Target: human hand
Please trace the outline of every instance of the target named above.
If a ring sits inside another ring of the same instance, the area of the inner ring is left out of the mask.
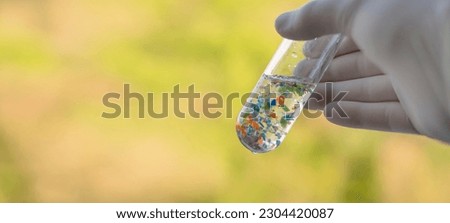
[[[323,81],[334,82],[334,92],[345,91],[350,92],[339,104],[349,117],[345,118],[327,113],[328,119],[333,123],[350,127],[421,134],[450,143],[450,2],[446,0],[393,0],[389,1],[371,0],[316,0],[297,10],[281,15],[276,22],[277,31],[283,36],[289,39],[304,40],[335,33],[342,33],[347,35],[337,55],[324,77]],[[323,37],[306,44],[305,54],[313,59],[301,62],[300,67],[306,66],[318,56],[327,37]],[[333,104],[309,103],[309,108],[327,110]],[[320,83],[316,91],[324,95],[324,84]]]

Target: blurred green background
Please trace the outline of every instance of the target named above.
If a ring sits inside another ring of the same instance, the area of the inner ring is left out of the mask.
[[[335,126],[322,119],[309,120],[301,117],[283,145],[273,153],[255,156],[241,146],[235,134],[235,118],[241,107],[238,102],[233,105],[234,118],[206,119],[180,119],[173,116],[162,120],[133,118],[101,119],[101,113],[108,110],[102,104],[102,96],[110,92],[123,92],[123,83],[129,83],[134,92],[171,92],[174,85],[179,84],[183,92],[193,83],[200,93],[217,92],[224,95],[234,92],[246,93],[251,90],[270,59],[280,40],[273,27],[277,14],[300,6],[305,1],[291,0],[280,1],[194,0],[185,1],[165,0],[0,0],[0,201],[5,202],[418,202],[450,202],[450,150],[447,146],[422,137],[348,129]],[[201,102],[197,102],[196,109],[201,109]]]

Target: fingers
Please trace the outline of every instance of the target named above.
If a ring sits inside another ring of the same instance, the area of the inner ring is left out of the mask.
[[[312,40],[305,43],[303,51],[304,51],[304,55],[308,58],[310,58],[315,59],[320,57],[329,42],[332,37],[333,36],[327,36],[321,37],[317,39]],[[335,57],[337,57],[352,53],[359,51],[359,49],[352,39],[348,37],[344,37],[339,48],[337,53]]]
[[[316,87],[315,93],[312,97],[313,99],[308,101],[308,109],[319,110],[323,110],[326,104],[338,101],[368,102],[374,103],[375,102],[394,102],[398,101],[398,98],[387,75],[378,75],[378,76],[332,83],[321,83]]]
[[[374,64],[361,52],[359,52],[348,54],[335,58],[332,62],[330,66],[324,75],[321,82],[333,82],[346,80],[357,79],[382,74],[383,72]]]
[[[280,35],[286,38],[296,40],[307,40],[330,34],[341,33],[349,33],[353,18],[356,13],[359,6],[363,0],[317,0],[309,3],[297,10],[285,13],[278,17],[276,21],[276,29]]]
[[[349,92],[342,100],[348,101],[371,102],[381,102],[398,101],[398,98],[392,85],[389,79],[385,74],[376,76],[360,79],[332,83],[332,89],[330,89],[333,95],[337,95],[341,92]],[[326,87],[326,83],[320,83],[317,88],[316,92],[325,95]]]
[[[303,51],[305,57],[310,58],[315,58],[313,59],[319,58],[332,38],[332,36],[328,35],[312,40],[308,41],[304,44]]]
[[[364,129],[384,131],[408,133],[418,134],[417,130],[414,128],[399,102],[384,102],[376,103],[358,102],[345,101],[338,103],[334,103],[328,104],[325,110],[325,115],[329,121],[335,124],[347,127]],[[338,114],[339,110],[335,108],[340,108],[346,113],[347,117],[344,117]]]
[[[360,51],[358,52],[344,55],[336,58],[332,61],[330,66],[322,78],[321,82],[332,82],[343,81],[362,78],[378,75],[383,73],[379,68],[370,61]],[[317,62],[317,59],[307,59],[309,60],[304,60],[299,63],[294,71],[294,75],[300,77],[306,77],[313,69]]]
[[[335,57],[339,57],[348,54],[353,53],[361,50],[359,48],[353,40],[352,38],[348,37],[344,37],[344,38],[341,44]]]

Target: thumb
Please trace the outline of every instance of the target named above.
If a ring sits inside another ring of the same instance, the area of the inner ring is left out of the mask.
[[[351,28],[352,22],[361,4],[365,0],[315,0],[296,10],[282,14],[277,18],[275,26],[278,33],[285,38],[295,40],[307,40],[330,34],[341,33],[349,34]]]

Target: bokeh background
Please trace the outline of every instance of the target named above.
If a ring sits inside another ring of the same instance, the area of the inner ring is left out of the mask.
[[[278,14],[301,5],[305,1],[295,0],[245,0],[114,0],[0,0],[0,202],[450,202],[450,147],[423,137],[348,129],[332,125],[322,118],[311,120],[300,118],[280,150],[269,154],[255,156],[241,146],[235,134],[235,118],[241,107],[238,102],[233,105],[233,119],[177,118],[172,115],[168,119],[137,118],[135,112],[133,118],[103,119],[101,113],[108,110],[102,103],[102,96],[110,92],[123,92],[123,83],[129,83],[133,91],[144,93],[155,92],[158,99],[161,92],[170,92],[177,83],[184,92],[192,83],[200,93],[217,92],[225,96],[233,92],[246,93],[252,89],[280,41],[273,27],[274,20]],[[197,101],[196,109],[201,110],[201,101]]]

